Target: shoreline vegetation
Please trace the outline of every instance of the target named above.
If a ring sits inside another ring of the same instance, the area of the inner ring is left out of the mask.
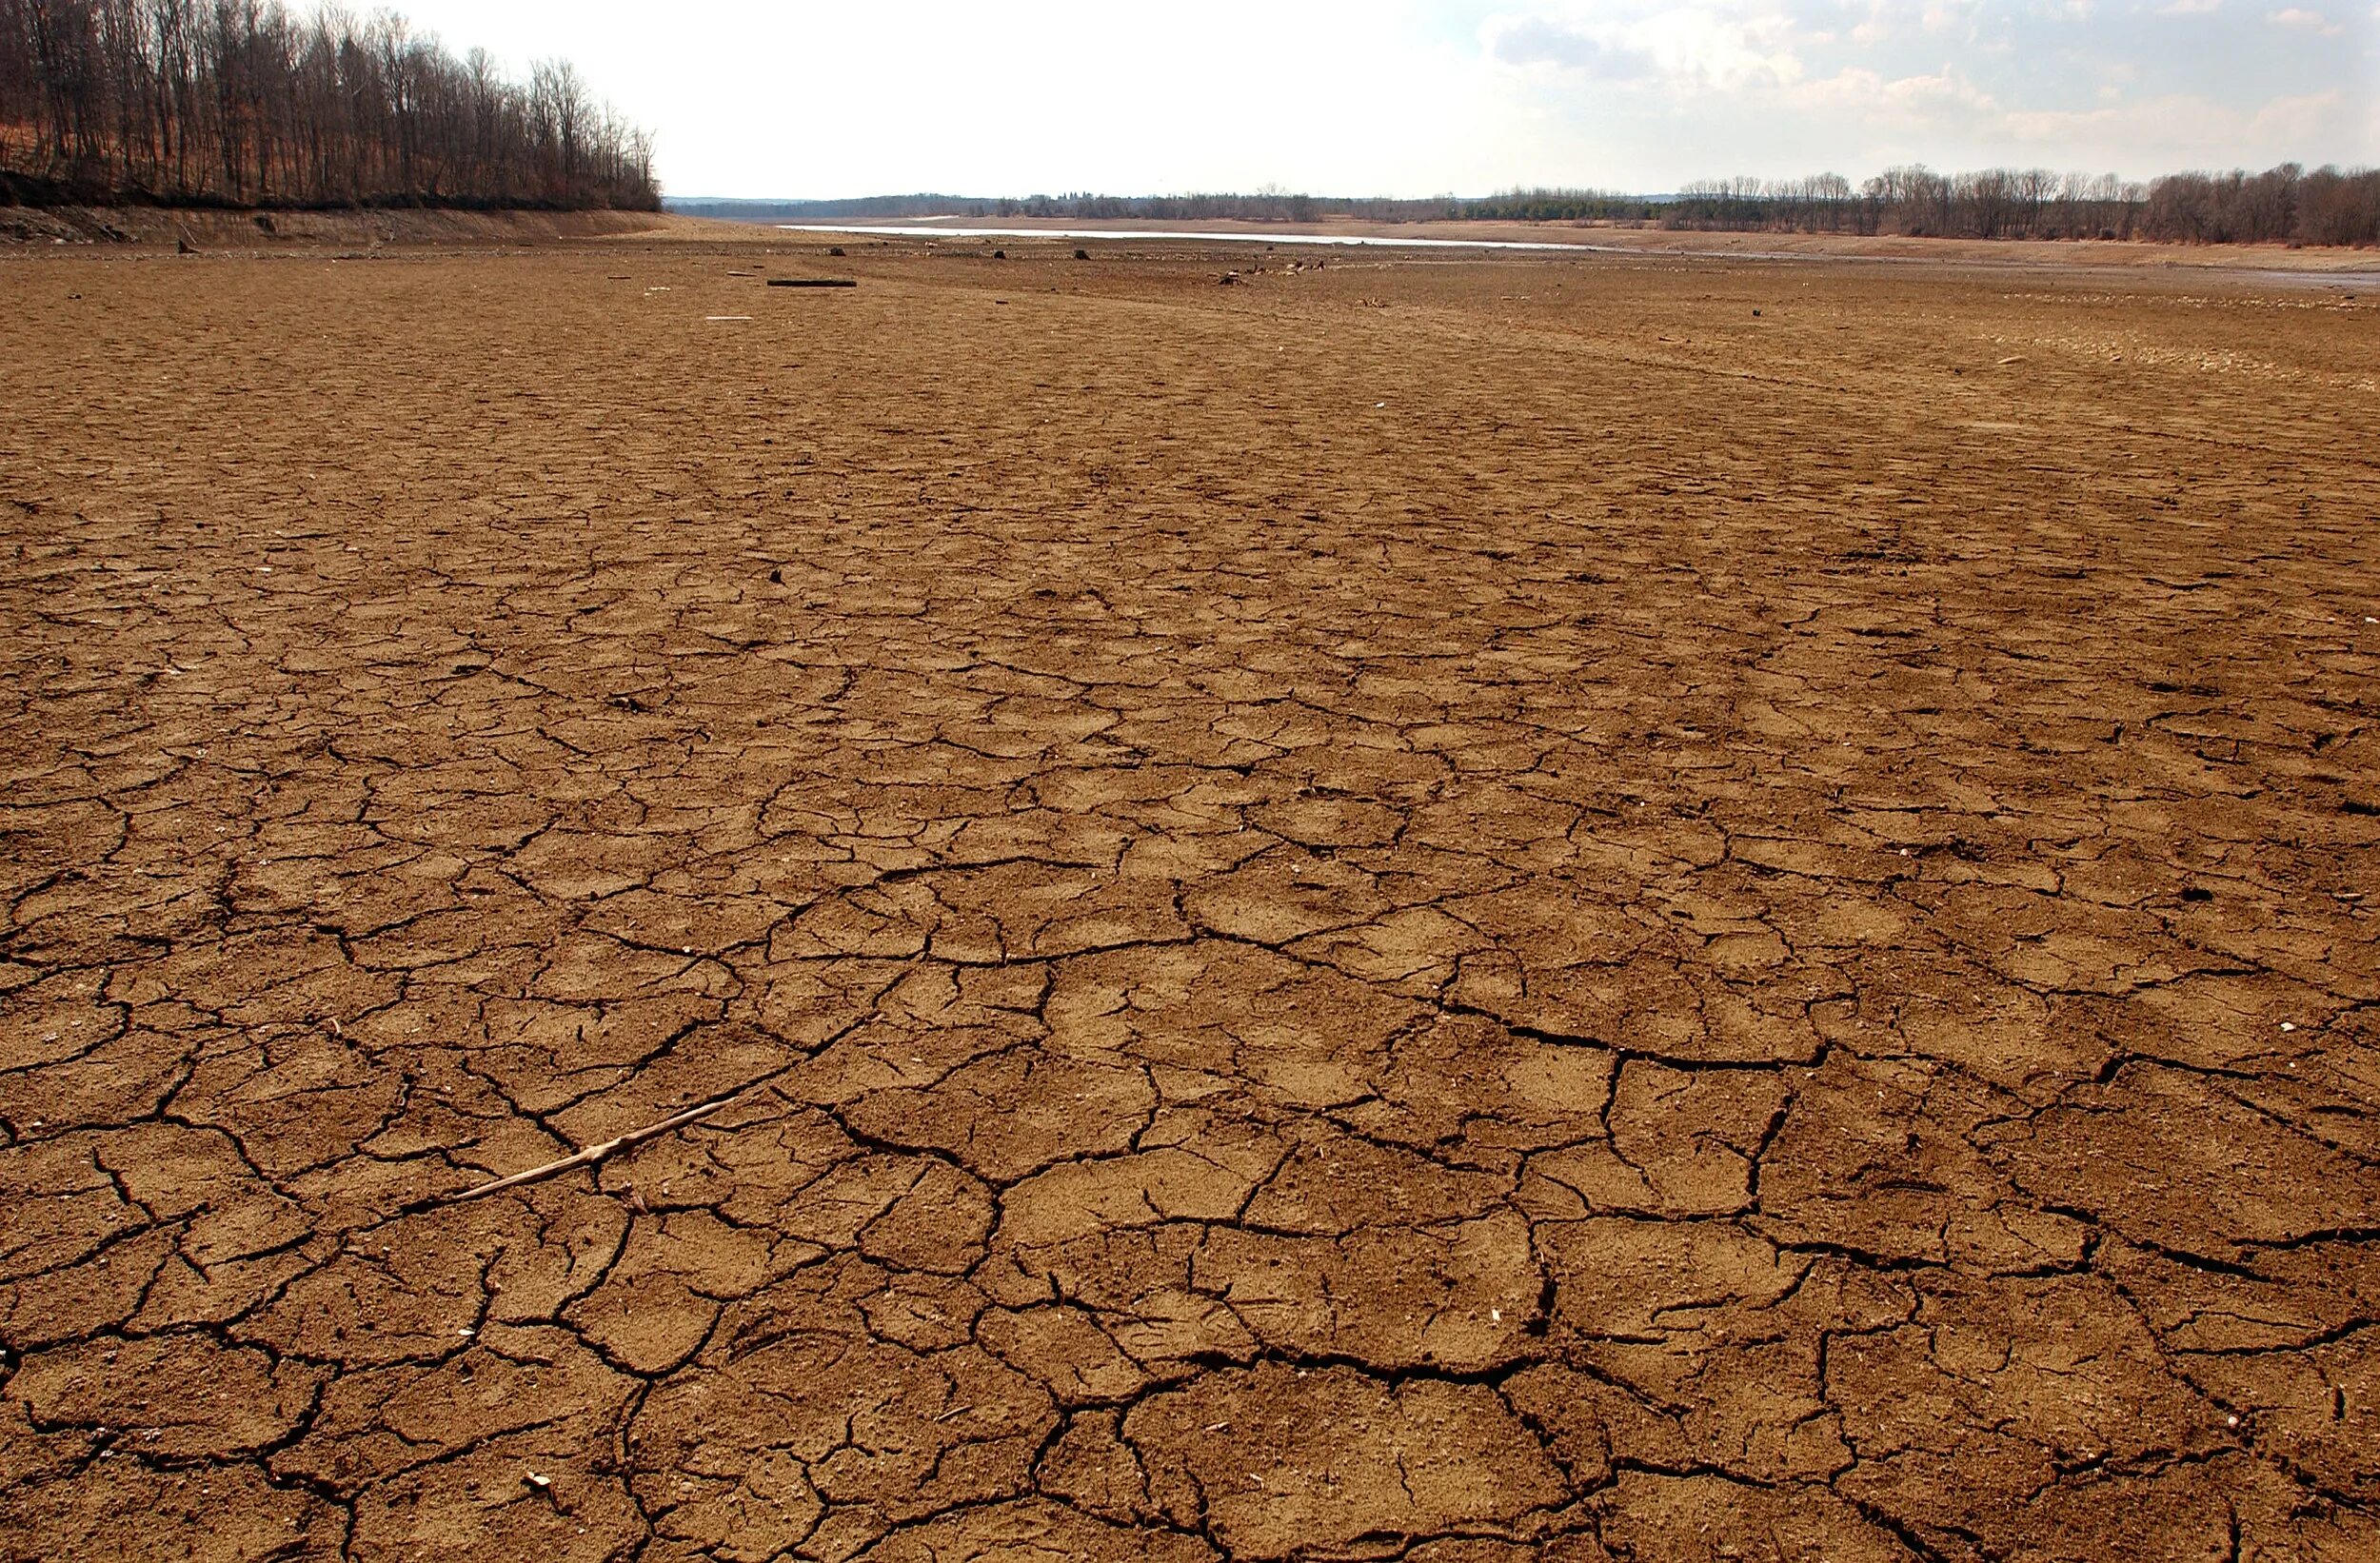
[[[423,208],[471,210],[660,210],[650,137],[599,100],[566,61],[539,61],[525,84],[507,79],[484,49],[458,59],[391,11],[361,19],[333,5],[297,15],[278,0],[0,0],[0,205],[46,207],[122,205],[273,210]]]
[[[1478,198],[1450,195],[1418,199],[1320,197],[1268,188],[1254,193],[1122,197],[1084,193],[992,198],[921,193],[840,200],[670,199],[665,208],[675,214],[749,222],[897,221],[925,218],[1315,224],[1524,223],[1689,231],[1927,238],[2139,241],[2178,244],[2251,243],[2358,247],[2380,243],[2380,169],[2307,168],[2287,163],[2262,172],[2180,172],[2145,183],[2040,169],[1998,168],[1942,175],[1920,166],[1897,168],[1857,185],[1835,173],[1783,181],[1742,179],[1698,183],[1673,194],[1646,196],[1590,189],[1516,189]]]

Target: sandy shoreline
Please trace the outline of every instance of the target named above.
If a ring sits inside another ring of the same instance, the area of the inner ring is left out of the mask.
[[[2295,248],[2276,245],[2193,246],[2106,241],[1994,241],[1761,233],[1695,232],[1570,223],[1432,222],[1395,224],[1335,221],[1294,225],[1297,231],[1386,240],[1411,239],[1438,243],[1542,244],[1576,245],[1581,248],[1658,255],[1809,256],[2089,267],[2200,267],[2215,269],[2380,273],[2380,251],[2348,248]],[[955,218],[948,222],[853,220],[866,225],[922,234],[962,227],[996,227],[1052,233],[1081,228],[1150,232],[1178,230],[1186,225],[1162,221]],[[1258,236],[1282,231],[1292,225],[1219,221],[1189,226],[1218,233]],[[832,220],[804,220],[804,225],[823,227]]]
[[[1297,226],[1297,231],[1341,237],[1449,244],[1515,244],[1577,247],[1582,253],[1636,254],[1655,257],[1848,258],[1968,266],[2334,275],[2356,287],[2380,278],[2380,251],[2257,246],[2187,246],[2086,241],[1986,241],[1815,235],[1678,232],[1601,225],[1452,222],[1377,224],[1338,221]],[[260,228],[254,213],[149,208],[0,209],[0,252],[98,241],[170,247],[183,237],[204,248],[268,251],[329,245],[375,247],[476,247],[590,241],[737,244],[766,241],[787,231],[779,225],[657,213],[496,213],[409,211],[266,213],[271,231]],[[1057,237],[1069,228],[1094,228],[1127,235],[1175,233],[1184,225],[1152,221],[1019,220],[876,223],[858,220],[842,231],[883,228],[923,243],[957,227],[999,227]],[[1286,226],[1226,221],[1191,225],[1201,232],[1248,238],[1279,236]]]

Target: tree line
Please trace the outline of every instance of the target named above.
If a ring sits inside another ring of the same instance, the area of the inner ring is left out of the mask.
[[[2331,246],[2380,245],[2380,169],[2342,170],[2330,167],[2308,171],[2291,163],[2261,172],[2185,173],[2159,180],[2149,189],[2142,215],[2142,227],[2150,236],[2185,243],[2279,242]]]
[[[993,198],[922,194],[834,201],[673,201],[674,210],[751,221],[887,220],[934,216],[1072,220],[1315,222],[1337,218],[1385,223],[1455,220],[1611,224],[1677,229],[2024,239],[2134,239],[2200,244],[2246,242],[2343,246],[2380,245],[2380,169],[2306,168],[2288,163],[2264,172],[2178,173],[2145,183],[2042,168],[1994,168],[1944,175],[1918,165],[1893,168],[1858,184],[1833,172],[1791,180],[1740,179],[1696,183],[1673,195],[1629,195],[1592,189],[1513,189],[1483,197],[1326,198],[1282,192],[1123,197],[1090,194]]]
[[[1986,238],[2132,238],[2137,236],[2145,188],[2112,175],[2062,174],[2044,168],[1994,168],[1945,175],[1914,164],[1887,170],[1856,186],[1834,172],[1779,182],[1746,179],[1699,182],[1683,189],[1664,216],[1665,225],[1676,228]]]
[[[2318,168],[2285,164],[2261,173],[2177,173],[2144,184],[2042,168],[1993,168],[1944,175],[1918,165],[1893,168],[1855,187],[1837,174],[1785,181],[1718,180],[1687,187],[1661,213],[1661,224],[1674,228],[2034,239],[2128,239],[2207,244],[2244,242],[2350,246],[2380,243],[2380,170]]]
[[[361,21],[334,5],[298,17],[278,0],[0,0],[0,199],[25,204],[109,203],[287,208],[373,206],[658,209],[650,138],[600,103],[567,62],[539,62],[525,84],[508,79],[482,49],[459,60],[389,11]]]

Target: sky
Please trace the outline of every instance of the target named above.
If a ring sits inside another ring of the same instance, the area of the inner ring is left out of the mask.
[[[539,57],[569,58],[600,96],[655,135],[659,175],[671,196],[834,197],[922,191],[976,195],[1285,190],[1414,196],[1552,185],[1657,193],[1700,178],[1870,172],[1911,162],[1947,170],[2006,165],[2147,176],[2181,168],[2380,163],[2380,0],[1706,0],[1668,5],[1634,0],[398,0],[397,9],[457,53],[482,45],[519,74]]]

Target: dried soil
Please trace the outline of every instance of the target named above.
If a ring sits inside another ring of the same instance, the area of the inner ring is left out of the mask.
[[[2380,304],[2299,284],[1675,259],[1339,260],[1318,271],[1241,251],[776,254],[687,243],[377,260],[24,254],[0,261],[0,1556],[677,1559],[2368,1558],[2380,1553]],[[747,1086],[737,1106],[584,1171],[467,1204],[446,1197]],[[766,289],[762,275],[833,267],[857,290]]]

